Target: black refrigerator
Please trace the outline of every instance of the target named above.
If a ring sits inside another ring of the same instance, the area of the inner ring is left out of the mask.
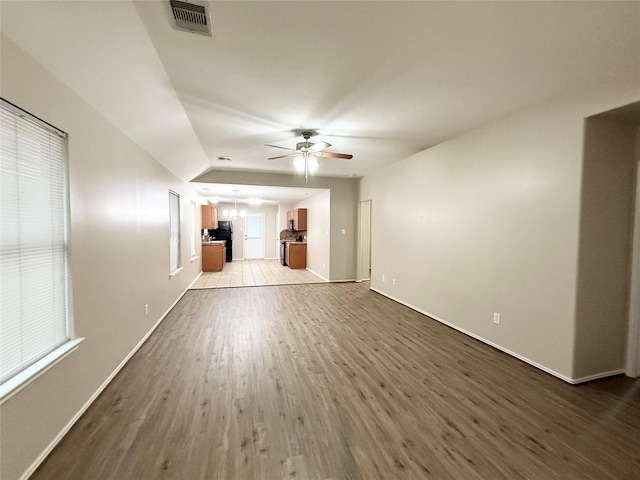
[[[233,226],[232,221],[218,221],[218,229],[209,230],[209,235],[217,240],[226,240],[226,261],[231,262],[233,257],[232,250],[233,230]]]

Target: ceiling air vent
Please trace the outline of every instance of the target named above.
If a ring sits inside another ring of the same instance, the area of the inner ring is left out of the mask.
[[[211,26],[209,16],[205,6],[176,0],[170,0],[171,7],[176,24],[178,29],[212,36]]]

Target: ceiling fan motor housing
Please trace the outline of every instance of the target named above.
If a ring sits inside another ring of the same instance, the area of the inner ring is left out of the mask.
[[[310,142],[304,141],[306,142],[300,142],[296,144],[296,150],[300,150],[302,151],[307,150],[313,146],[315,144]]]

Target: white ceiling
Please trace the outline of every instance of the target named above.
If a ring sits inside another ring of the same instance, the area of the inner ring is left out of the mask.
[[[265,160],[286,151],[264,146],[265,142],[294,148],[300,128],[317,130],[317,138],[333,144],[329,151],[354,154],[353,160],[321,159],[319,174],[326,176],[360,176],[493,120],[569,91],[589,88],[605,82],[640,82],[640,2],[405,2],[246,1],[208,2],[213,28],[212,38],[173,29],[169,1],[1,1],[1,30],[181,179],[190,181],[211,168],[291,173],[291,160]],[[231,162],[218,161],[217,157],[231,157]]]

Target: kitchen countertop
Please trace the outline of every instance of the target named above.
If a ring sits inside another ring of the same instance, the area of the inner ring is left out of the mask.
[[[210,245],[224,245],[226,244],[226,240],[212,240],[208,241],[203,241],[202,244],[203,246]]]
[[[307,244],[307,242],[305,241],[286,241],[286,243],[293,244]]]

